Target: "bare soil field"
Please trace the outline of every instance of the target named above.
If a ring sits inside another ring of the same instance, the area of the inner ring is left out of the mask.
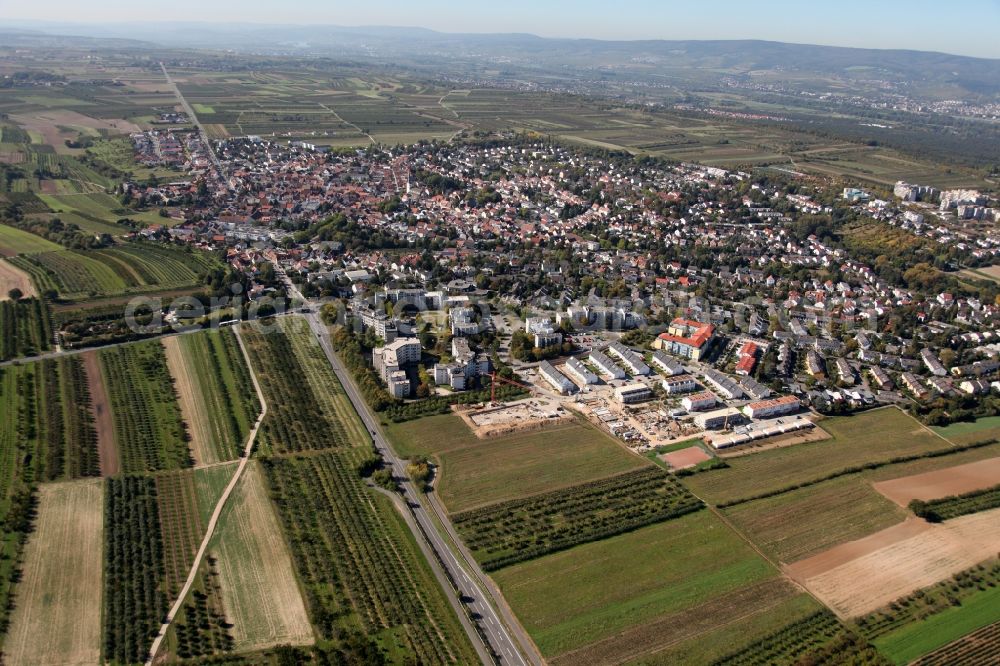
[[[220,520],[217,539],[211,549],[217,563],[225,613],[230,624],[236,652],[249,651],[282,644],[302,645],[314,642],[311,625],[293,572],[291,559],[276,515],[269,499],[263,474],[258,464],[251,463],[236,489],[230,503]]]
[[[904,508],[912,500],[930,500],[964,493],[991,487],[1000,484],[1000,457],[969,463],[935,471],[874,483],[875,490]]]
[[[40,486],[37,526],[26,545],[22,581],[17,588],[17,600],[4,650],[7,664],[56,665],[76,665],[99,663],[101,644],[103,505],[103,482],[97,479]]]
[[[16,288],[20,290],[26,298],[38,295],[29,275],[23,271],[4,260],[0,258],[0,300],[4,300],[9,299],[7,295],[10,290]]]
[[[191,451],[197,465],[201,465],[211,462],[217,462],[207,448],[211,437],[211,424],[207,422],[208,416],[207,410],[200,407],[197,392],[197,377],[192,375],[186,362],[177,336],[167,336],[162,339],[169,371],[175,381],[182,417],[188,427],[188,432],[191,438],[190,445]]]
[[[103,120],[95,118],[70,110],[63,109],[59,110],[54,109],[30,114],[12,114],[9,118],[27,131],[36,131],[42,135],[46,144],[52,145],[58,153],[66,153],[77,152],[66,147],[65,140],[76,138],[76,133],[64,131],[61,127],[74,127],[86,129],[105,129],[121,133],[129,133],[141,131],[138,126],[126,120]]]
[[[852,617],[870,612],[920,588],[929,586],[977,563],[996,555],[1000,544],[1000,508],[962,517],[939,524],[930,524],[915,518],[860,540],[839,546],[785,568],[786,573],[803,585],[842,617]]]
[[[101,474],[105,477],[117,474],[120,468],[120,461],[114,435],[114,420],[111,410],[109,397],[105,389],[100,361],[96,351],[88,351],[81,355],[88,380],[88,386],[91,399],[97,435]]]
[[[683,469],[696,466],[700,463],[711,459],[709,455],[698,446],[692,446],[687,448],[672,452],[659,455],[661,460],[665,462],[674,469]]]

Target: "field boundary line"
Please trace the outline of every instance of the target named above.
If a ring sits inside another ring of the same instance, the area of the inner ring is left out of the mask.
[[[209,521],[203,538],[184,585],[155,638],[152,644],[145,665],[152,666],[160,646],[175,617],[180,610],[193,584],[224,507],[240,479],[250,459],[258,431],[268,411],[266,400],[255,373],[247,350],[240,334],[238,326],[233,328],[261,405],[261,412],[248,435],[243,454],[233,475],[219,499]]]

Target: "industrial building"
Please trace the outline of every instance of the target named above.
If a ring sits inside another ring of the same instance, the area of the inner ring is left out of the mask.
[[[720,409],[701,413],[694,415],[694,421],[695,425],[704,430],[712,430],[724,428],[728,428],[743,424],[747,419],[738,409],[727,407]]]

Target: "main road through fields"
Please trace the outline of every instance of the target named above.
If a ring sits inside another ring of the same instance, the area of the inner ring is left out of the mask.
[[[208,153],[215,166],[218,178],[228,184],[228,179],[223,169],[220,161],[216,155],[206,131],[195,113],[193,109],[187,101],[161,61],[160,66],[163,74],[168,84],[173,90],[177,98],[188,117],[195,126]]]
[[[360,393],[350,373],[335,354],[327,328],[323,323],[316,307],[307,308],[306,318],[353,405],[371,435],[377,451],[390,466],[394,476],[401,480],[401,487],[415,522],[420,527],[414,536],[427,542],[457,587],[462,600],[470,610],[500,663],[521,666],[543,663],[530,639],[500,600],[497,604],[509,618],[506,624],[490,600],[484,584],[478,582],[486,577],[474,561],[459,560],[440,533],[429,511],[434,511],[442,524],[447,524],[448,518],[437,504],[422,498],[408,478],[403,460],[398,457],[382,433],[377,419]],[[293,295],[308,303],[283,273],[279,273]],[[474,641],[479,640],[479,635],[469,637]],[[452,594],[452,590],[446,589],[445,594]]]

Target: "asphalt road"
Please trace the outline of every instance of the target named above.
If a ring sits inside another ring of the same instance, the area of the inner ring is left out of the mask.
[[[378,421],[356,387],[352,377],[334,352],[327,329],[314,310],[306,318],[352,403],[372,436],[374,445],[401,484],[402,491],[414,519],[420,530],[415,536],[427,542],[458,587],[462,602],[467,606],[487,639],[493,652],[498,656],[499,663],[524,666],[541,663],[530,642],[524,650],[502,620],[474,575],[469,573],[470,563],[459,561],[438,530],[430,514],[436,507],[421,496],[407,477],[405,464],[394,452],[381,432]],[[523,654],[533,655],[530,662]],[[443,523],[448,517],[438,515]],[[475,641],[479,635],[470,637]]]
[[[179,88],[173,80],[162,62],[159,62],[163,74],[167,82],[173,89],[174,93],[188,117],[197,129],[208,153],[216,168],[219,180],[226,180],[226,175],[218,158],[215,153],[210,140],[203,126],[192,108],[184,97]]]

